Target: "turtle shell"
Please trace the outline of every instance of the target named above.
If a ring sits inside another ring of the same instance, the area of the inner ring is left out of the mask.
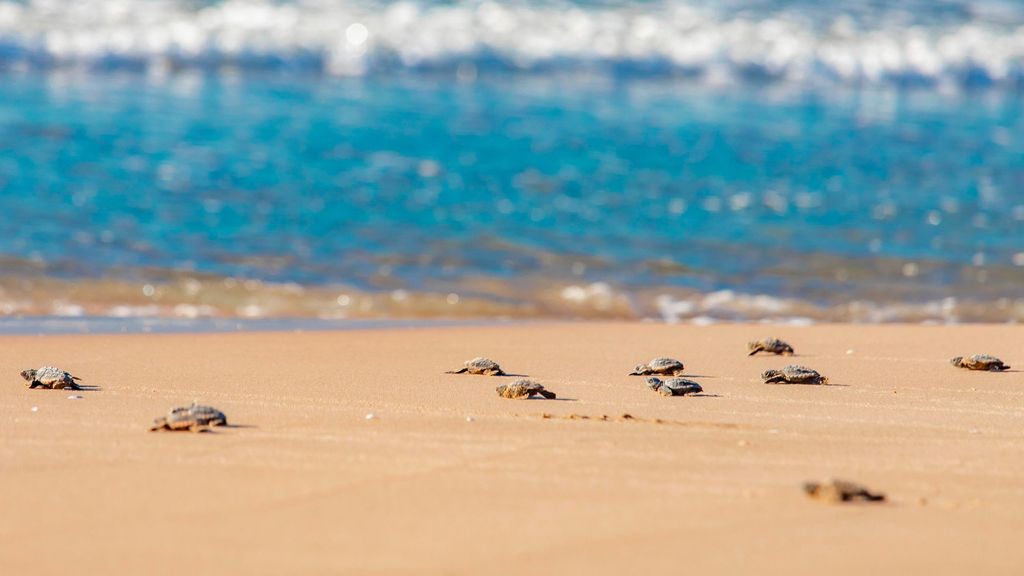
[[[224,413],[210,406],[194,404],[184,407],[177,407],[170,410],[166,416],[156,419],[153,424],[151,430],[165,429],[170,430],[191,430],[195,431],[208,426],[224,426],[228,424]]]
[[[498,395],[504,398],[515,399],[524,399],[534,395],[539,395],[552,400],[556,397],[554,393],[546,390],[542,384],[529,380],[522,379],[508,384],[502,384],[496,388]]]
[[[828,384],[828,379],[815,370],[803,366],[795,365],[789,365],[780,370],[767,370],[762,375],[762,379],[767,383],[813,384]]]
[[[186,410],[190,415],[199,425],[210,426],[226,426],[227,422],[225,414],[219,410],[210,406],[194,404],[185,408],[175,408],[172,412]]]
[[[694,381],[683,378],[670,378],[664,381],[658,378],[651,378],[647,380],[647,386],[653,390],[665,396],[682,396],[690,394],[695,394],[703,392],[701,385]]]
[[[480,372],[492,370],[500,370],[500,366],[495,362],[489,359],[481,357],[478,357],[466,362],[464,365],[472,371],[480,371]]]
[[[668,378],[661,386],[658,391],[664,395],[682,396],[684,395],[701,393],[703,390],[700,384],[694,381],[683,378]]]
[[[804,382],[817,381],[822,378],[820,373],[815,370],[803,366],[795,365],[789,365],[783,368],[783,373],[788,380],[796,382]]]
[[[36,371],[35,380],[47,388],[57,389],[72,388],[78,388],[71,374],[58,368],[50,366],[45,366],[40,368]]]
[[[648,363],[648,367],[653,371],[658,373],[662,373],[675,370],[680,370],[684,369],[683,363],[677,360],[669,358],[655,358]]]

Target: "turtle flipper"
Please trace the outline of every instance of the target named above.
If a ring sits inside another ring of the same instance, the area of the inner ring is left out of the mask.
[[[881,493],[874,493],[867,490],[864,490],[858,495],[863,499],[870,502],[886,501],[886,496]]]
[[[750,346],[750,351],[748,352],[748,356],[753,356],[755,355],[763,349],[760,345],[752,345],[754,346]]]
[[[536,392],[546,399],[556,399],[556,394],[553,392],[546,390],[538,390],[540,391]]]

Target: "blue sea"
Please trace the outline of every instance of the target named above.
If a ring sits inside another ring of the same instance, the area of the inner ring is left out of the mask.
[[[304,318],[620,318],[677,321],[1024,322],[1024,3],[997,0],[812,2],[801,0],[519,2],[299,0],[0,0],[0,315]]]

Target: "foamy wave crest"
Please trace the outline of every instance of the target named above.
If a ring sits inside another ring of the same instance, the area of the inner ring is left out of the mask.
[[[72,319],[86,317],[125,318],[230,319],[307,318],[323,320],[408,319],[571,319],[662,321],[668,323],[764,322],[803,325],[824,322],[956,324],[965,322],[1024,323],[1024,298],[989,300],[947,298],[927,301],[878,301],[854,299],[825,303],[796,298],[722,290],[708,293],[664,287],[630,288],[599,282],[582,285],[545,280],[526,284],[495,282],[490,293],[479,291],[480,286],[451,287],[451,291],[367,291],[345,286],[309,286],[205,275],[195,277],[184,271],[164,271],[160,280],[136,281],[112,279],[63,279],[37,275],[24,268],[19,276],[0,276],[0,318],[48,316]]]
[[[131,0],[33,0],[17,2],[0,0],[0,70],[82,66],[87,69],[141,69],[158,73],[187,67],[207,70],[294,69],[336,75],[365,75],[402,69],[454,72],[463,80],[492,69],[544,72],[562,70],[645,76],[689,76],[712,84],[751,79],[804,83],[814,82],[924,84],[944,86],[996,85],[1018,87],[1024,83],[1024,8],[997,2],[943,3],[939,14],[927,3],[891,8],[847,3],[843,11],[783,2],[767,10],[762,3],[724,9],[686,2],[598,5],[520,3],[511,5],[466,0],[452,3],[306,0],[287,2],[256,0],[201,2],[190,0],[158,0],[142,3]]]

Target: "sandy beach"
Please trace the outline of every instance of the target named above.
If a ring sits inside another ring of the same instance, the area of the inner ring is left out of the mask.
[[[1010,326],[689,326],[567,323],[309,333],[0,337],[0,511],[0,573],[9,574],[614,574],[628,573],[893,574],[1019,574],[1024,561],[1024,381],[1023,328]],[[444,374],[477,354],[492,357],[512,373],[529,375],[560,395],[558,400],[505,401],[493,391],[505,378]],[[664,398],[627,374],[634,364],[661,355],[681,358],[706,395]],[[225,410],[233,426],[202,434],[146,432],[148,423],[171,407],[197,399]],[[835,477],[855,480],[889,495],[885,504],[825,505],[803,496],[801,483]],[[100,390],[77,392],[26,389],[17,372],[41,364],[61,365]],[[759,373],[791,362],[813,366],[831,379],[831,386],[762,385]],[[979,352],[996,354],[1016,368],[1006,373],[969,372],[949,366],[948,357]],[[746,341],[769,335],[782,337],[797,347],[797,357],[745,356]]]

